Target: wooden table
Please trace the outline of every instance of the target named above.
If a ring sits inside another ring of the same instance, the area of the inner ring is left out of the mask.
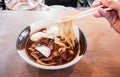
[[[80,11],[69,10],[67,11],[57,11],[52,12],[48,11],[38,12],[27,12],[7,11],[0,11],[0,77],[120,77],[120,35],[112,29],[107,21],[103,18],[98,19],[93,17],[94,16],[90,16],[80,19],[74,21],[75,24],[78,25],[85,35],[87,40],[87,46],[88,44],[87,50],[83,58],[76,64],[72,67],[61,70],[49,71],[51,70],[44,70],[33,67],[24,62],[18,54],[16,50],[16,41],[17,37],[22,30],[27,26],[32,23],[38,20],[43,20],[56,18],[57,19],[61,17],[74,14],[79,12]]]

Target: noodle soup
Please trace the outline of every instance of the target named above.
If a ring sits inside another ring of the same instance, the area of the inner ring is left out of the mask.
[[[66,38],[60,35],[61,34],[60,31],[57,26],[51,26],[49,27],[44,27],[40,29],[38,29],[40,30],[36,32],[32,34],[31,34],[26,45],[26,52],[28,53],[29,57],[30,57],[37,63],[48,66],[59,65],[67,63],[74,59],[74,58],[77,54],[79,50],[79,44],[77,39],[75,39],[73,43],[75,44],[71,46],[65,39]]]
[[[19,54],[23,59],[24,60],[29,64],[35,67],[39,68],[52,70],[61,69],[71,66],[78,62],[82,57],[84,54],[86,50],[86,41],[84,36],[80,29],[76,26],[72,24],[72,21],[68,21],[70,22],[65,22],[53,24],[44,24],[40,25],[41,22],[37,22],[29,26],[22,31],[18,37],[17,42],[17,49]]]

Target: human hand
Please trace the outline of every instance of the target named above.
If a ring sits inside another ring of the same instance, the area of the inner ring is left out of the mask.
[[[120,2],[113,0],[95,0],[93,3],[92,7],[96,7],[100,5],[103,5],[105,7],[112,8],[112,10],[108,11],[106,11],[103,9],[102,8],[98,9],[98,13],[94,14],[94,16],[98,18],[99,17],[104,17],[108,20],[111,25],[111,27],[113,27],[119,34],[120,32]]]

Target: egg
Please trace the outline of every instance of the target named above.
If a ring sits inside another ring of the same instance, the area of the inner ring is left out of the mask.
[[[46,33],[38,32],[36,33],[35,33],[30,36],[30,40],[34,41],[38,41],[39,40],[46,35],[44,34]]]

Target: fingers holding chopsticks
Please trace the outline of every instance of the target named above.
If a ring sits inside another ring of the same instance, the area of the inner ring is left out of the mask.
[[[95,0],[92,5],[92,7],[96,7],[100,5],[104,5],[102,6],[107,7],[118,10],[119,8],[120,10],[120,1],[118,0]]]
[[[114,29],[119,33],[120,33],[120,1],[116,0],[98,0],[100,1],[96,0],[95,1],[95,3],[94,1],[92,6],[93,8],[103,5],[105,7],[113,9],[109,11],[107,11],[103,8],[99,8],[97,13],[94,14],[95,17],[105,17],[109,22]]]
[[[118,12],[118,17],[120,13],[120,2],[117,0],[95,0],[93,3],[92,7],[94,8],[99,6],[103,5],[103,7],[109,8],[113,9],[111,10],[114,11]],[[110,15],[111,11],[107,11],[102,8],[99,8],[98,11],[98,13],[95,13],[94,16],[97,17],[102,17],[109,18],[109,14],[110,16],[111,14]]]

